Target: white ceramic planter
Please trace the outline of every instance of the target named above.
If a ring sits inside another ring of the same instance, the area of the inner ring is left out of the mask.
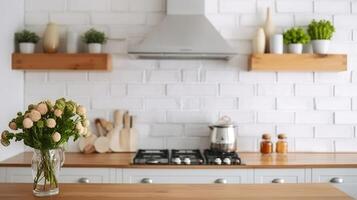
[[[91,43],[89,44],[88,45],[88,52],[91,53],[102,53],[102,44],[98,43]]]
[[[270,37],[270,47],[269,45],[270,50],[269,52],[273,54],[283,54],[284,45],[283,42],[283,35],[281,34],[275,34]]]
[[[27,54],[31,54],[35,52],[35,45],[37,44],[33,43],[27,42],[29,43],[19,43],[19,45],[20,53]]]
[[[301,54],[303,50],[303,45],[298,43],[296,44],[290,44],[288,45],[288,49],[289,53],[297,54]]]
[[[331,40],[312,40],[311,42],[313,50],[314,53],[319,54],[327,54],[328,52],[330,41]]]

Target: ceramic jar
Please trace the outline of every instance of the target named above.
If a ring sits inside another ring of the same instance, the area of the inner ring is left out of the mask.
[[[283,35],[281,34],[274,34],[276,35],[272,35],[270,39],[270,53],[277,54],[283,54],[283,46],[284,48],[283,39]]]
[[[54,23],[48,23],[47,26],[43,36],[43,49],[45,53],[55,53],[58,51],[59,45],[59,36],[58,25]]]
[[[80,41],[79,36],[77,32],[70,31],[66,33],[68,34],[67,35],[66,40],[67,40],[66,47],[66,52],[69,53],[78,53],[79,41]]]

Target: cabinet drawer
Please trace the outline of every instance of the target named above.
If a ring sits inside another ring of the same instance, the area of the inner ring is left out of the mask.
[[[318,168],[316,169],[312,169],[312,182],[317,183],[329,183],[327,182],[334,183],[342,183],[340,182],[347,183],[357,183],[357,169],[353,168]]]
[[[242,183],[251,183],[253,174],[252,170],[228,170],[224,169],[216,170],[207,170],[185,169],[123,169],[123,183],[155,183],[162,184],[169,183],[176,184],[174,183],[200,184],[223,183],[233,184]]]
[[[33,183],[32,172],[31,168],[29,167],[14,167],[12,168],[7,168],[6,171],[6,182],[13,183]]]
[[[254,172],[254,183],[303,183],[307,182],[306,177],[306,170],[304,169],[256,169]]]
[[[0,183],[2,183],[6,182],[6,168],[4,167],[0,167]]]

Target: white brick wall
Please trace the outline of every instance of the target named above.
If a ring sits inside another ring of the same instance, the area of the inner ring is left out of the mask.
[[[137,124],[140,133],[139,144],[141,148],[207,148],[209,132],[208,124],[215,122],[219,116],[228,115],[237,123],[238,149],[242,151],[257,151],[260,138],[263,133],[277,134],[284,133],[288,134],[290,151],[319,151],[356,152],[357,136],[355,129],[357,122],[357,57],[355,52],[357,37],[357,26],[354,22],[357,18],[357,3],[352,0],[208,0],[207,12],[206,16],[236,50],[238,55],[228,62],[212,60],[138,60],[124,58],[118,55],[113,54],[113,71],[109,72],[25,72],[25,103],[51,98],[66,97],[76,100],[88,107],[91,119],[98,117],[112,118],[112,109],[128,109],[138,117]],[[331,44],[331,51],[348,53],[349,72],[247,72],[248,57],[251,52],[251,42],[256,30],[264,21],[267,5],[272,8],[274,22],[279,32],[291,26],[305,26],[313,19],[325,19],[332,20],[336,27],[336,33]],[[42,34],[45,24],[51,20],[60,24],[63,33],[68,29],[84,31],[92,26],[107,32],[110,39],[127,38],[129,46],[138,42],[165,17],[166,0],[25,0],[25,27]],[[114,48],[109,47],[109,52],[115,52]]]

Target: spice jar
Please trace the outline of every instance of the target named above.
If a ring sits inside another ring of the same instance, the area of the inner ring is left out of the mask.
[[[260,152],[263,154],[269,154],[273,152],[273,143],[271,141],[271,136],[268,134],[263,134],[262,136],[262,140],[260,144]]]
[[[278,137],[278,141],[276,143],[276,153],[284,154],[288,152],[288,145],[287,140],[286,142],[287,136],[284,134],[279,134]]]

